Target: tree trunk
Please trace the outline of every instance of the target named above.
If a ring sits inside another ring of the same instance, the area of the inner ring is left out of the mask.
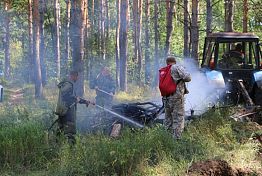
[[[85,57],[84,55],[85,60],[86,70],[86,80],[90,80],[90,56],[89,58],[90,54],[88,53],[90,53],[89,49],[91,46],[89,42],[90,27],[88,7],[88,0],[84,0],[84,19],[85,23],[84,26],[85,24],[84,37],[85,37],[84,40],[84,49]]]
[[[121,0],[116,0],[116,4],[117,16],[116,14],[117,19],[116,32],[116,39],[115,48],[116,64],[116,87],[119,88],[119,74],[120,70],[119,55],[119,38],[120,22],[120,3],[119,1]]]
[[[61,66],[60,62],[61,64],[60,57],[60,5],[59,0],[54,0],[54,13],[55,25],[54,29],[55,37],[54,35],[55,42],[54,40],[55,45],[54,52],[55,50],[54,57],[55,55],[56,71],[56,76],[59,80],[60,79],[61,71]]]
[[[71,34],[70,32],[72,44],[72,66],[73,70],[77,71],[79,75],[79,79],[76,83],[76,92],[77,96],[81,96],[81,98],[84,94],[84,64],[83,60],[84,54],[84,37],[83,39],[84,33],[84,19],[83,15],[84,7],[84,1],[82,0],[71,0],[71,23],[70,28]]]
[[[37,0],[33,0],[33,47],[35,70],[35,74],[34,72],[35,78],[35,98],[42,98],[43,96],[42,77],[41,73],[40,56],[39,49],[40,51],[40,37],[39,35],[40,21],[39,8],[38,10],[39,5],[39,1]]]
[[[206,15],[206,35],[208,36],[212,31],[212,14],[213,16],[212,11],[212,0],[207,0],[206,3],[207,14]]]
[[[5,40],[4,44],[5,52],[5,69],[4,74],[6,80],[10,79],[10,13],[9,15],[10,5],[11,5],[10,2],[6,1],[5,3],[4,1],[5,15]]]
[[[68,63],[70,56],[70,13],[71,5],[70,0],[66,0],[66,27],[65,31],[66,35],[65,42],[66,47],[65,50],[65,54],[64,65],[65,73],[68,73]]]
[[[137,62],[138,58],[137,40],[137,20],[138,16],[137,18],[138,14],[138,1],[140,0],[133,0],[133,41],[134,49],[133,53],[134,51],[133,61]]]
[[[175,4],[174,0],[166,0],[166,10],[167,14],[166,25],[166,33],[165,50],[165,56],[169,55],[170,53],[170,45],[171,39],[173,28],[173,20]]]
[[[27,70],[28,76],[28,83],[34,81],[34,70],[32,68],[34,67],[33,52],[33,25],[32,21],[33,22],[32,5],[32,0],[28,0],[28,66]]]
[[[41,73],[42,79],[42,84],[44,87],[47,83],[47,77],[45,61],[44,62],[45,56],[45,50],[44,27],[44,14],[46,10],[44,7],[45,7],[44,0],[39,0],[39,8],[40,22],[39,27],[40,43],[40,49],[39,53],[40,57]]]
[[[154,45],[155,43],[154,52],[154,81],[153,86],[156,87],[158,83],[158,77],[159,61],[159,39],[160,37],[159,32],[158,28],[159,29],[158,19],[159,15],[158,17],[159,10],[158,9],[159,0],[154,0]]]
[[[248,4],[247,0],[244,0],[243,4],[244,2],[243,11],[243,32],[248,32]]]
[[[198,56],[199,35],[198,17],[198,10],[199,4],[199,0],[193,0],[192,3],[192,19],[191,34],[192,50],[192,52],[191,57],[197,60],[198,60]]]
[[[106,27],[105,31],[105,35],[106,41],[108,40],[109,36],[110,23],[109,10],[109,0],[105,0],[105,14],[106,18],[105,23],[105,29]]]
[[[98,21],[97,17],[99,14],[97,8],[97,1],[93,0],[91,0],[90,5],[91,6],[90,19],[89,17],[91,25],[90,26],[90,33],[93,35],[89,38],[97,41],[95,46],[91,42],[90,44],[88,52],[90,57],[89,58],[89,66],[88,64],[89,70],[87,70],[88,74],[90,79],[88,80],[92,81],[97,75],[94,74],[97,74],[93,71],[93,67],[96,65],[92,64],[95,59],[95,54],[93,53],[97,52],[99,53],[98,49],[99,47],[99,38],[98,27],[99,25],[97,21]],[[91,39],[90,42],[92,41]]]
[[[105,52],[106,54],[105,47],[105,0],[100,0],[100,5],[101,9],[100,14],[100,33],[101,31],[100,35],[102,36],[100,36],[101,40],[101,57],[104,61],[105,59]]]
[[[122,91],[126,91],[127,89],[127,51],[128,41],[127,37],[128,31],[128,10],[129,0],[121,0],[120,20],[120,31],[119,36],[120,54],[120,88]]]
[[[189,19],[188,4],[188,0],[184,0],[184,52],[183,50],[184,57],[189,57],[189,52],[190,54],[189,47],[189,41],[190,43],[189,38]]]
[[[140,86],[141,82],[141,77],[142,61],[141,36],[141,32],[142,14],[142,0],[134,0],[133,3],[133,35],[134,49],[134,53],[133,60],[137,62],[137,66],[135,70],[135,75],[137,80],[136,80],[139,84]]]
[[[138,13],[137,30],[137,40],[138,56],[138,68],[137,72],[138,76],[138,84],[141,85],[142,63],[142,52],[141,39],[141,35],[142,19],[142,0],[139,0]]]
[[[149,27],[150,11],[150,0],[146,0],[145,5],[145,84],[148,85],[150,84],[150,80],[151,76],[150,72],[151,68],[150,61],[150,47],[149,40],[150,42]]]
[[[234,0],[225,0],[225,31],[229,32],[233,32],[234,28],[233,30],[233,14]]]

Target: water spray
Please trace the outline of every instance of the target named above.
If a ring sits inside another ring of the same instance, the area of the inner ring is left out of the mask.
[[[121,119],[134,125],[137,127],[142,128],[144,128],[144,125],[141,124],[128,118],[117,113],[101,106],[96,104],[92,104],[94,105],[100,109],[105,111],[111,114],[116,116]]]

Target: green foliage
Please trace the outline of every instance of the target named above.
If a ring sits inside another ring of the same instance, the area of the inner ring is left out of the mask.
[[[34,167],[41,168],[42,163],[46,161],[43,151],[47,148],[47,141],[43,140],[45,135],[43,128],[40,124],[32,123],[21,123],[14,124],[7,126],[1,127],[0,132],[0,148],[1,146],[0,156],[3,162],[1,162],[0,167],[14,168],[21,168],[31,166],[29,167]]]
[[[104,174],[113,175],[126,175],[131,174],[137,171],[138,172],[140,167],[145,164],[149,164],[161,159],[164,155],[168,155],[173,149],[172,145],[173,141],[170,135],[161,127],[157,127],[152,129],[146,129],[142,131],[137,131],[135,132],[129,129],[124,130],[119,140],[111,139],[103,135],[91,136],[84,136],[78,139],[76,147],[72,149],[66,148],[61,151],[60,160],[59,164],[54,166],[58,172],[57,175],[100,175]]]
[[[75,146],[69,146],[63,136],[60,143],[52,143],[47,138],[45,130],[47,128],[39,116],[40,112],[31,112],[25,107],[17,107],[17,109],[1,109],[0,148],[1,146],[0,156],[3,161],[0,165],[0,173],[8,173],[12,171],[14,173],[19,173],[26,168],[26,171],[22,173],[27,175],[29,170],[31,170],[30,175],[36,172],[33,170],[43,170],[38,175],[66,175],[172,175],[184,175],[189,165],[193,162],[215,158],[224,159],[233,165],[242,168],[248,167],[255,169],[259,169],[259,162],[255,163],[256,154],[259,148],[259,146],[247,140],[254,132],[258,132],[258,128],[250,128],[252,124],[237,123],[227,118],[231,110],[223,110],[209,111],[200,118],[195,120],[188,124],[183,134],[182,139],[175,141],[162,125],[157,125],[151,128],[146,128],[142,130],[125,128],[118,139],[114,139],[101,134],[79,134],[77,138],[77,142]],[[244,162],[238,162],[244,158]],[[2,120],[4,117],[9,120]],[[38,113],[38,117],[34,116]]]

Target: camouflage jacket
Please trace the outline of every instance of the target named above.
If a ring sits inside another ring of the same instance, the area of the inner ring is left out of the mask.
[[[187,82],[191,81],[191,77],[189,73],[187,72],[186,71],[183,66],[175,64],[173,66],[172,64],[171,71],[171,75],[174,80],[177,84],[176,92],[173,97],[176,98],[182,98],[184,95],[186,90],[185,83],[186,82]]]
[[[61,82],[58,85],[59,89],[60,88],[62,99],[66,104],[67,107],[70,107],[71,106],[77,101],[74,89],[74,83],[69,80],[65,80]]]
[[[63,119],[61,120],[66,123],[71,122],[75,124],[76,118],[77,99],[75,94],[74,87],[74,83],[69,80],[63,80],[65,81],[61,81],[58,85],[60,91],[60,95],[62,100],[65,104],[68,109],[65,115],[59,117]]]
[[[99,74],[96,79],[95,82],[95,86],[96,86],[100,89],[109,93],[113,93],[114,95],[115,91],[115,83],[113,79],[110,75],[105,75]],[[99,94],[103,95],[103,93],[98,91],[97,90],[97,94],[98,94],[101,95]]]

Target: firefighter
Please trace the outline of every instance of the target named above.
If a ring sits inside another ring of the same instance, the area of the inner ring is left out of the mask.
[[[77,103],[89,105],[90,101],[81,101],[80,97],[76,96],[74,84],[78,79],[78,72],[76,71],[71,71],[68,78],[62,81],[58,84],[59,91],[59,95],[56,109],[56,113],[58,116],[58,129],[59,127],[58,135],[63,134],[68,138],[69,145],[70,144],[75,144],[76,124],[76,117]]]
[[[168,56],[166,59],[166,64],[169,65],[173,65],[170,67],[171,71],[170,73],[173,80],[171,81],[169,85],[172,84],[176,84],[176,88],[175,92],[173,92],[167,95],[163,96],[163,101],[165,108],[165,117],[164,124],[168,131],[170,131],[175,139],[180,139],[184,128],[184,106],[185,102],[184,99],[184,95],[188,93],[188,91],[186,88],[185,82],[187,82],[191,81],[191,77],[189,73],[185,70],[183,66],[179,65],[176,64],[176,58],[172,56]]]
[[[97,75],[95,82],[94,80],[94,87],[96,90],[96,104],[101,106],[104,107],[111,107],[113,99],[113,97],[115,93],[115,83],[111,75],[108,67],[104,67],[100,70],[102,71]]]

